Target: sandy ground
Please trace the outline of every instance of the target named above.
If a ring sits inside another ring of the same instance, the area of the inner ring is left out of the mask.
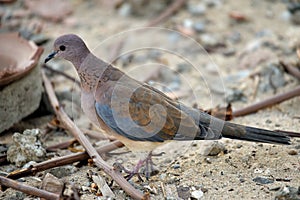
[[[122,36],[129,38],[120,54],[152,45],[156,47],[160,45],[172,53],[160,50],[158,56],[150,56],[152,52],[148,50],[134,52],[134,60],[125,65],[129,58],[124,56],[117,60],[116,66],[129,73],[136,78],[142,80],[145,75],[153,72],[152,67],[163,66],[163,73],[150,82],[161,89],[167,88],[188,92],[189,96],[185,96],[179,99],[189,106],[196,104],[205,109],[221,105],[226,105],[225,98],[229,90],[241,90],[247,99],[243,101],[239,100],[232,103],[233,109],[237,109],[266,98],[274,94],[290,90],[299,84],[296,79],[285,73],[281,72],[279,80],[275,76],[275,82],[283,80],[284,84],[276,87],[276,91],[266,83],[265,90],[256,87],[255,80],[243,75],[263,71],[269,63],[278,63],[278,59],[282,59],[297,62],[295,47],[299,44],[300,28],[285,17],[287,13],[287,5],[279,1],[241,1],[228,0],[224,1],[189,1],[188,5],[194,7],[200,4],[206,6],[204,13],[198,15],[192,14],[188,7],[183,8],[175,15],[158,26],[178,31],[178,26],[185,27],[180,32],[189,33],[190,29],[190,22],[203,22],[205,26],[203,33],[194,32],[187,38],[171,31],[161,30],[140,32],[132,31]],[[295,138],[290,146],[257,143],[226,139],[219,140],[225,145],[226,151],[220,153],[216,156],[201,156],[201,147],[208,141],[176,142],[171,142],[160,147],[155,152],[165,152],[164,156],[154,157],[154,162],[160,171],[148,181],[141,183],[135,178],[131,181],[135,187],[144,191],[150,190],[152,199],[189,199],[193,191],[203,191],[202,199],[274,199],[282,187],[288,186],[300,188],[300,140]],[[122,16],[115,10],[95,1],[72,1],[73,14],[61,23],[44,22],[43,34],[47,35],[53,39],[65,33],[74,33],[80,35],[96,55],[108,61],[113,47],[119,39],[117,34],[143,25],[158,14],[145,6],[145,16]],[[300,117],[299,96],[283,103],[247,116],[236,118],[232,122],[269,129],[276,129],[299,132],[300,128]],[[82,199],[96,199],[95,193],[89,190],[90,180],[86,177],[87,170],[97,171],[109,180],[105,174],[94,167],[84,166],[77,168],[73,166],[69,166],[70,173],[66,172],[62,179],[66,182],[73,182],[80,190]],[[110,165],[117,161],[123,163],[125,167],[132,168],[143,155],[129,152],[125,147],[116,151],[123,154],[109,156],[107,161]],[[73,84],[60,77],[52,76],[57,91],[68,91],[73,90],[73,97],[81,91]],[[76,73],[70,63],[63,61],[54,61],[48,64],[75,77]],[[51,132],[46,145],[57,143],[71,138],[62,132]],[[176,56],[178,52],[195,66],[188,70],[184,69],[180,74],[180,82],[176,79],[179,65],[186,62],[180,57]],[[9,189],[5,192],[0,194],[0,199],[24,199],[21,194]],[[204,46],[210,44],[223,43],[226,47],[214,47],[209,56],[201,50],[195,41]],[[237,22],[228,16],[231,11],[238,11],[248,18],[246,22]],[[244,54],[252,57],[255,44],[265,60],[256,62],[254,58],[242,59]],[[116,195],[116,199],[130,199],[116,184],[111,187]],[[75,121],[80,127],[89,128],[91,123],[81,114]],[[273,181],[267,184],[258,183],[253,180],[258,177],[262,177]],[[25,182],[38,187],[41,183],[35,179],[28,177]],[[46,44],[43,59],[51,50],[53,40]],[[75,103],[70,112],[78,112],[79,108]],[[217,2],[215,6],[209,7],[207,2]],[[225,56],[228,51],[234,51],[233,55]],[[261,75],[261,81],[268,79]],[[293,156],[291,151],[297,152]],[[30,196],[26,199],[35,199]]]

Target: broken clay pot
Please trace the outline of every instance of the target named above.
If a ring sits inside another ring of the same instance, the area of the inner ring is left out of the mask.
[[[18,33],[6,33],[4,34],[0,34],[0,45],[1,43],[0,50],[0,86],[3,86],[21,78],[31,71],[36,65],[43,51],[40,47],[36,46],[33,42],[26,40],[20,37]]]

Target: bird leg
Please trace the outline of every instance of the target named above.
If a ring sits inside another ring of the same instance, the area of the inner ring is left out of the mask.
[[[129,170],[124,167],[119,163],[115,163],[114,166],[115,169],[120,169],[118,170],[123,171],[128,174],[123,178],[125,178],[129,181],[132,177],[136,175],[138,177],[139,181],[143,182],[143,180],[140,175],[140,170],[144,164],[145,166],[145,170],[144,174],[145,174],[147,180],[149,180],[150,177],[153,171],[155,171],[153,167],[152,155],[153,157],[152,150],[147,156],[145,159],[139,161],[135,167],[134,167],[132,171]]]
[[[152,172],[154,171],[152,157],[153,155],[151,150],[148,155],[144,161],[145,163],[145,175],[147,180],[149,180],[150,177]],[[150,170],[149,168],[150,166]]]

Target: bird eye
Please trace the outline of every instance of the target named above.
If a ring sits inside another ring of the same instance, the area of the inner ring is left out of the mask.
[[[62,51],[63,51],[67,48],[63,45],[62,45],[58,47],[60,48],[59,49]]]

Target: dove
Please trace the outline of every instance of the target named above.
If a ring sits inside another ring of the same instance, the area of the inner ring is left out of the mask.
[[[186,141],[197,140],[217,140],[223,137],[248,141],[278,144],[290,144],[290,139],[285,133],[278,131],[273,131],[247,126],[236,124],[216,118],[200,110],[185,105],[177,100],[173,100],[157,89],[134,79],[112,65],[95,56],[88,48],[82,39],[78,36],[74,34],[66,34],[57,38],[54,43],[54,51],[45,59],[45,63],[54,58],[60,58],[70,61],[74,66],[80,79],[81,85],[81,107],[88,118],[107,133],[119,140],[132,151],[150,152],[149,157],[150,157],[152,152],[157,146],[169,141],[176,140]],[[151,158],[147,158],[146,162],[152,162]]]

